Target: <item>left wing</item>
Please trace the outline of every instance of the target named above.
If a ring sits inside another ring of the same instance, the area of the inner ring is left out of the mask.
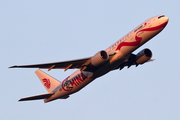
[[[68,69],[73,69],[77,68],[83,70],[84,70],[86,66],[90,63],[91,57],[87,58],[86,58],[74,60],[60,62],[48,63],[41,64],[27,65],[17,65],[9,67],[10,68],[37,68],[44,69],[48,69],[48,71],[52,69],[65,69],[65,71]]]
[[[87,58],[79,59],[67,61],[60,62],[48,63],[41,64],[27,65],[17,65],[9,67],[10,68],[33,68],[48,69],[49,72],[52,69],[64,69],[66,71],[68,69],[74,69],[76,68],[81,70],[82,71],[87,71],[91,72],[95,70],[94,69],[90,64],[91,62],[91,58],[93,58],[94,57],[89,57]],[[117,53],[115,52],[113,53],[108,54],[109,57],[111,57]]]

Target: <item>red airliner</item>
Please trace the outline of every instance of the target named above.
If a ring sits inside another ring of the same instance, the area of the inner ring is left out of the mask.
[[[22,98],[18,101],[36,100],[40,99],[44,99],[45,103],[53,100],[60,99],[65,99],[69,97],[73,93],[77,92],[83,88],[88,84],[97,78],[113,70],[120,69],[120,70],[127,66],[128,68],[133,65],[138,66],[150,61],[153,61],[152,56],[152,52],[148,48],[144,49],[137,54],[131,53],[155,36],[159,33],[164,29],[168,22],[169,18],[163,15],[159,15],[151,18],[147,20],[134,29],[105,50],[102,50],[96,53],[95,55],[88,58],[66,61],[62,62],[48,63],[43,64],[25,65],[17,65],[9,67],[11,68],[40,68],[35,72],[44,86],[48,92],[47,94],[43,94],[24,98]],[[64,69],[65,71],[69,69],[79,69],[61,82],[48,75],[40,70],[39,69],[48,69],[48,71],[52,69]]]

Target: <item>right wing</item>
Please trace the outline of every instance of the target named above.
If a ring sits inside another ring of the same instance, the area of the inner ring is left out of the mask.
[[[131,54],[128,59],[125,60],[125,61],[115,68],[116,69],[120,69],[120,70],[127,66],[128,68],[132,66],[133,65],[135,65],[137,67],[139,64],[136,63],[135,58],[136,60],[136,55],[132,54]],[[151,59],[147,61],[144,63],[150,62],[155,60],[156,59]]]

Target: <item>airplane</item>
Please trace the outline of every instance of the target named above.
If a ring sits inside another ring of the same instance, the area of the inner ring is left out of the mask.
[[[34,96],[22,98],[18,101],[22,101],[35,100],[44,99],[44,103],[46,103],[58,99],[66,99],[72,94],[79,91],[91,82],[97,78],[104,75],[109,72],[113,70],[118,70],[116,69],[122,70],[126,65],[129,69],[132,65],[138,66],[150,61],[153,61],[152,57],[152,53],[150,49],[146,48],[140,51],[139,53],[135,54],[131,53],[162,31],[166,26],[169,20],[168,16],[162,15],[158,15],[147,20],[134,29],[116,42],[106,49],[98,52],[93,56],[86,58],[80,59],[61,62],[47,63],[42,64],[26,65],[15,65],[8,68],[40,68],[35,71],[36,74],[48,92],[47,94],[36,95]],[[48,69],[49,72],[52,69],[64,69],[64,71],[71,69],[79,69],[66,78],[61,82],[52,77],[40,70],[41,69]]]

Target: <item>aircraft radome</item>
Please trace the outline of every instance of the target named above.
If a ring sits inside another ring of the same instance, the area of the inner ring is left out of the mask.
[[[113,70],[120,69],[120,70],[127,66],[128,68],[133,65],[137,66],[153,60],[151,59],[152,55],[152,51],[146,48],[142,50],[137,54],[131,53],[155,36],[159,33],[164,29],[168,22],[169,18],[163,15],[159,15],[151,18],[147,20],[134,29],[105,50],[102,50],[96,53],[95,55],[88,58],[66,61],[62,62],[48,63],[43,64],[25,65],[15,65],[8,68],[39,68],[35,73],[38,77],[48,92],[47,94],[43,94],[24,98],[21,98],[19,101],[35,100],[40,99],[44,99],[45,103],[53,100],[60,99],[66,99],[72,94],[80,90],[88,84],[97,78]],[[66,78],[61,82],[53,78],[40,70],[39,69],[48,69],[48,71],[52,69],[64,69],[65,71],[69,69],[79,69]]]

